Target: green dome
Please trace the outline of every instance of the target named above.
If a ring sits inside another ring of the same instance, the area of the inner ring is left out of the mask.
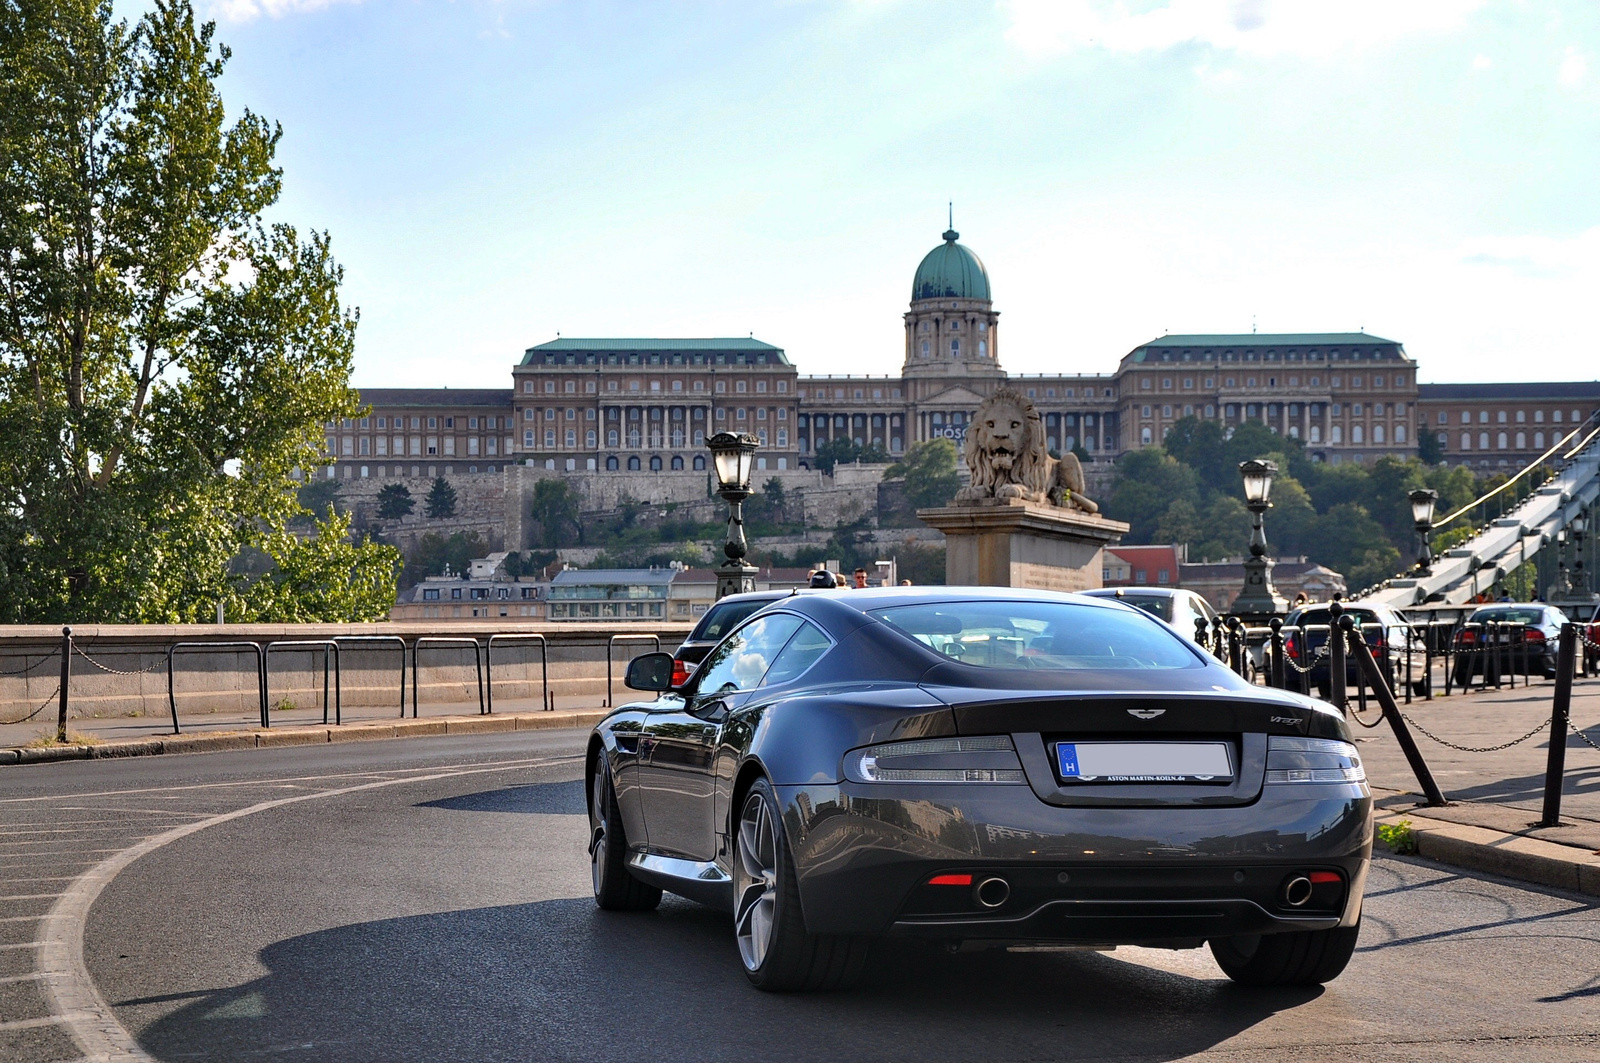
[[[912,300],[949,297],[990,301],[991,297],[988,277],[985,267],[976,254],[956,242],[959,235],[953,228],[942,234],[945,242],[928,253],[917,268],[913,283]]]

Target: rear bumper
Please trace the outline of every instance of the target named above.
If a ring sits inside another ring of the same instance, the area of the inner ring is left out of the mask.
[[[949,939],[1135,944],[1351,925],[1357,920],[1371,851],[1372,809],[1370,794],[1360,785],[1271,786],[1251,805],[1230,807],[1064,808],[1046,805],[1026,786],[982,784],[884,786],[849,784],[779,787],[808,930],[818,933],[911,935]],[[1336,897],[1302,909],[1283,904],[1281,890],[1289,877],[1311,870],[1335,871],[1343,882]],[[971,875],[972,887],[992,876],[1007,880],[1007,899],[989,910],[962,886],[929,887],[933,875]]]

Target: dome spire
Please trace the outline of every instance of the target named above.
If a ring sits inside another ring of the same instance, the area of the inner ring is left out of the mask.
[[[959,237],[959,233],[954,230],[953,225],[953,200],[948,202],[949,218],[949,228],[942,234],[942,238],[948,243],[955,243]]]

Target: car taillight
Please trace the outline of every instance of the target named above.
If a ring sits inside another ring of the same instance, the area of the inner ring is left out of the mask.
[[[1477,635],[1476,631],[1469,629],[1465,629],[1456,635],[1458,644],[1467,645],[1473,644],[1476,640]]]
[[[686,684],[689,678],[691,669],[681,658],[674,658],[671,679],[672,687],[680,687]]]
[[[1293,659],[1298,659],[1300,655],[1295,637],[1292,635],[1286,638],[1284,646],[1287,656]]]
[[[1523,642],[1538,642],[1542,643],[1546,641],[1546,636],[1541,630],[1535,629],[1524,629],[1523,638]]]

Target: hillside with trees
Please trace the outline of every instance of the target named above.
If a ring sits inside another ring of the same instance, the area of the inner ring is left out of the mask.
[[[1129,544],[1187,543],[1190,561],[1212,561],[1246,552],[1251,519],[1243,503],[1238,463],[1255,457],[1276,460],[1280,471],[1273,485],[1266,529],[1272,556],[1303,556],[1345,574],[1352,591],[1394,574],[1415,560],[1415,543],[1407,493],[1422,486],[1439,491],[1438,513],[1441,517],[1472,501],[1483,488],[1469,470],[1383,456],[1370,465],[1315,463],[1300,440],[1284,437],[1259,423],[1245,422],[1227,436],[1219,423],[1191,417],[1178,421],[1162,445],[1128,453],[1117,460],[1117,482],[1105,506],[1106,516],[1130,523]]]

